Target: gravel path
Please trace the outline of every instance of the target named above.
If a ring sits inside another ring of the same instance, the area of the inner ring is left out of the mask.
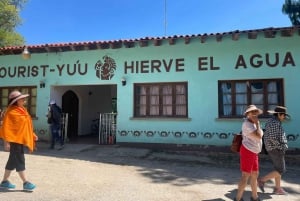
[[[231,163],[226,159],[223,163],[216,157],[209,157],[202,155],[195,155],[172,153],[157,152],[147,149],[142,149],[124,148],[116,146],[83,145],[77,144],[68,144],[65,149],[60,151],[54,150],[48,150],[45,146],[40,147],[38,151],[33,154],[26,154],[27,170],[26,172],[29,180],[36,184],[37,188],[32,192],[27,192],[23,191],[21,181],[16,172],[12,173],[10,181],[17,185],[17,189],[8,191],[4,189],[0,189],[0,201],[84,201],[179,201],[223,201],[232,200],[236,192],[237,182],[240,176],[239,167],[235,160]],[[268,183],[264,194],[259,194],[263,200],[286,201],[300,201],[300,171],[299,166],[293,166],[284,177],[283,186],[290,194],[286,196],[272,195],[272,183]],[[0,151],[0,166],[2,174],[8,156],[7,152]],[[271,164],[267,161],[262,163],[262,174],[271,169]],[[249,200],[250,194],[250,187],[248,186],[244,195],[244,200]]]

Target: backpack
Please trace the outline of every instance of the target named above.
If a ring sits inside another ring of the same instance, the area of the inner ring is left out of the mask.
[[[47,119],[47,123],[50,124],[53,122],[52,117],[52,112],[50,106],[48,109]]]
[[[60,107],[55,104],[54,104],[50,106],[48,114],[49,115],[48,120],[48,124],[50,121],[50,124],[60,124],[61,122],[61,115],[62,111]]]

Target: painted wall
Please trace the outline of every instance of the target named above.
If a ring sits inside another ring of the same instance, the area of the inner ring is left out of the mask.
[[[162,73],[128,73],[126,76],[130,84],[125,87],[119,92],[119,96],[128,98],[122,100],[119,104],[126,105],[131,105],[133,96],[132,83],[138,83],[149,82],[188,81],[189,119],[185,120],[180,120],[148,119],[144,120],[136,119],[131,119],[133,110],[131,107],[123,108],[118,119],[119,142],[144,142],[165,143],[188,144],[202,144],[221,145],[230,144],[232,137],[223,135],[239,132],[241,128],[242,119],[218,119],[218,80],[284,78],[284,85],[285,101],[293,120],[284,123],[287,135],[292,134],[297,140],[289,142],[290,147],[299,147],[299,128],[297,122],[299,122],[299,118],[296,113],[300,97],[296,95],[297,77],[300,62],[299,35],[292,37],[286,37],[266,38],[260,34],[257,39],[253,40],[248,39],[246,34],[241,36],[238,41],[233,41],[231,37],[223,38],[222,42],[218,42],[213,38],[208,39],[205,43],[200,43],[199,39],[193,39],[189,45],[184,44],[184,40],[176,42],[176,45],[172,46],[165,44],[159,47],[140,48],[138,52],[128,55],[127,61],[136,61],[156,59],[160,60],[164,59],[169,61],[169,59],[184,58],[184,71],[175,73],[174,64],[169,73],[162,69]],[[250,63],[250,57],[255,54],[259,54],[262,59],[254,59],[264,62],[260,67],[253,67]],[[279,63],[274,67],[268,67],[266,64],[266,54],[274,61],[276,54],[279,54]],[[289,65],[283,67],[283,63],[287,53],[291,53],[295,62],[295,66]],[[239,55],[242,55],[246,63],[247,68],[239,67],[238,62]],[[208,64],[199,66],[199,58]],[[265,119],[261,119],[262,125],[265,123]],[[178,138],[178,132],[182,134]]]
[[[144,47],[139,46],[137,41],[134,48],[105,49],[99,50],[33,54],[30,60],[24,60],[19,56],[0,56],[0,78],[1,86],[16,86],[16,82],[22,85],[39,85],[41,80],[47,84],[45,88],[38,88],[38,107],[37,112],[38,118],[34,120],[36,129],[45,129],[47,126],[44,118],[49,100],[54,97],[59,97],[66,91],[71,89],[75,91],[79,98],[80,104],[80,122],[79,131],[84,135],[88,130],[87,125],[94,116],[90,114],[98,110],[89,107],[96,104],[88,101],[89,85],[117,85],[117,93],[113,95],[104,88],[100,94],[110,98],[117,96],[118,113],[117,120],[117,142],[135,142],[158,143],[225,145],[231,144],[232,134],[240,131],[242,119],[218,119],[218,80],[255,79],[284,78],[284,88],[285,102],[292,119],[284,124],[287,134],[291,134],[297,138],[289,143],[289,147],[300,147],[299,124],[300,120],[296,112],[299,108],[300,96],[297,95],[297,86],[299,86],[299,80],[297,76],[300,72],[300,44],[299,35],[295,33],[292,37],[283,37],[277,34],[275,38],[265,38],[261,32],[256,39],[248,39],[246,34],[241,34],[238,40],[232,40],[231,35],[225,35],[219,43],[214,36],[209,37],[203,44],[198,37],[191,38],[190,44],[185,44],[184,38],[178,38],[175,45],[170,45],[167,40],[163,40],[161,46],[155,46],[151,40],[148,46]],[[133,83],[154,83],[157,82],[188,82],[188,119],[143,119],[133,118]],[[105,62],[103,56],[109,56],[115,61],[116,69],[109,80],[102,80],[96,76],[95,64],[99,61]],[[25,72],[15,76],[4,76],[4,69],[19,67],[24,66]],[[267,57],[274,61],[277,54],[279,55],[278,64],[274,67],[269,67],[266,63]],[[159,60],[162,64],[159,69],[151,69],[151,60]],[[250,62],[262,62],[261,67],[254,67]],[[128,83],[122,87],[121,82],[123,76]],[[245,61],[246,68],[240,66],[241,58]],[[261,58],[249,59],[257,53]],[[289,63],[291,56],[295,62],[294,66]],[[147,64],[141,69],[142,61]],[[261,119],[263,125],[266,119]],[[101,98],[97,103],[101,105]],[[176,67],[176,61],[180,64]],[[284,67],[284,62],[288,64]]]

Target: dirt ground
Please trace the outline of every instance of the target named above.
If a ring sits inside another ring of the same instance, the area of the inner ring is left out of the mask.
[[[13,190],[0,189],[0,201],[6,201],[83,201],[150,201],[223,201],[232,200],[236,193],[237,184],[240,176],[238,156],[229,153],[193,152],[160,151],[148,149],[116,146],[110,146],[79,144],[67,144],[63,150],[49,150],[47,144],[39,142],[37,151],[32,154],[26,154],[27,174],[29,180],[38,186],[33,192],[22,191],[22,184],[16,172],[12,173],[10,181],[18,186]],[[289,194],[284,196],[272,194],[274,184],[271,182],[266,185],[266,193],[259,192],[259,196],[264,200],[281,201],[300,201],[300,166],[291,162],[295,159],[288,159],[288,171],[283,177],[282,185]],[[261,160],[261,175],[266,173],[273,168],[265,155]],[[0,151],[0,174],[3,174],[5,164],[8,156],[8,152]],[[250,186],[248,186],[244,195],[244,200],[250,200]],[[294,155],[293,158],[299,159],[299,155]]]

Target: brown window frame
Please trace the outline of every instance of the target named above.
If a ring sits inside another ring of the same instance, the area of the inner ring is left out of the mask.
[[[37,100],[37,87],[35,86],[25,86],[19,87],[21,86],[16,86],[14,87],[0,87],[0,109],[5,110],[8,106],[9,99],[9,95],[12,91],[17,90],[24,94],[29,94],[29,97],[26,98],[26,102],[25,106],[28,112],[31,116],[32,118],[36,118]]]
[[[188,118],[188,86],[187,82],[167,82],[165,83],[134,83],[134,117],[139,118],[139,117],[148,118]],[[168,87],[166,86],[171,86],[172,90],[171,89],[171,94],[163,94],[163,87]],[[180,85],[180,87],[184,87],[184,91],[183,94],[177,93],[176,86]],[[167,96],[172,97],[172,103],[164,103],[163,99]],[[151,104],[150,99],[155,97],[156,95],[159,101],[157,104]],[[156,107],[158,114],[151,114],[150,109],[152,107]],[[155,89],[153,88],[158,87],[158,94],[151,94],[150,89]],[[178,103],[176,97],[179,96],[183,96],[183,103]],[[165,108],[171,108],[172,114],[163,114],[167,109]],[[145,114],[141,114],[141,107],[145,107]],[[141,91],[142,86],[145,90],[145,93],[142,95]],[[143,105],[140,101],[144,98],[145,103]],[[180,111],[184,113],[179,115]],[[182,111],[182,106],[184,109]]]
[[[238,107],[242,108],[246,108],[249,104],[254,104],[263,110],[261,117],[269,117],[267,110],[273,109],[277,105],[284,105],[285,100],[284,99],[284,83],[282,78],[278,78],[274,79],[260,79],[238,80],[218,80],[218,90],[219,112],[219,118],[239,118],[243,117],[243,114],[238,114],[237,109]],[[236,84],[238,83],[246,85],[246,93],[242,93],[236,92]],[[252,99],[255,94],[262,95],[262,102],[258,104],[253,103]],[[241,104],[237,104],[237,95],[246,96],[246,102]],[[255,86],[253,85],[258,85],[262,91],[261,93],[256,93],[252,91],[250,86]],[[271,83],[275,83],[276,88],[277,92],[271,91],[267,86]],[[229,92],[225,93],[222,88],[222,84],[227,84],[228,88],[233,89]],[[223,96],[229,95],[231,99],[231,103],[227,104],[227,106],[225,102]],[[224,111],[226,106],[231,109],[231,113],[227,115]],[[271,101],[269,97],[270,96],[276,97],[276,101]]]

